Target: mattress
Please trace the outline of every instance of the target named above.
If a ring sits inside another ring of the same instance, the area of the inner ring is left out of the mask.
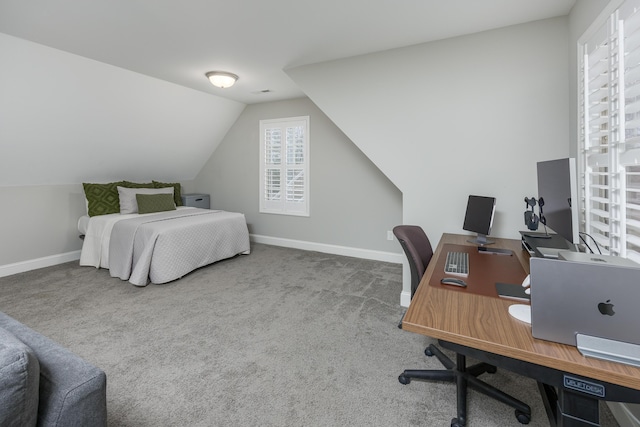
[[[78,230],[80,234],[84,236],[87,232],[87,231],[89,224],[90,218],[88,215],[84,215],[79,218],[77,225]]]

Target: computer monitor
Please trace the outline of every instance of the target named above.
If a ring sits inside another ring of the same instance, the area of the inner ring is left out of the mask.
[[[496,199],[493,197],[470,195],[468,199],[467,207],[463,227],[464,230],[477,233],[476,239],[469,239],[468,242],[483,245],[493,244],[495,242],[487,239],[487,237],[490,233],[492,226],[495,210]]]
[[[554,160],[537,162],[538,203],[542,212],[540,221],[560,236],[564,237],[567,241],[576,245],[580,244],[579,237],[577,182],[576,162],[574,158],[565,158]]]

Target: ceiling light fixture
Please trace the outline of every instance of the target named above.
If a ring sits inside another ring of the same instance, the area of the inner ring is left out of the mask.
[[[238,80],[238,76],[232,73],[219,71],[213,71],[205,73],[205,75],[214,86],[221,88],[227,88],[232,86]]]

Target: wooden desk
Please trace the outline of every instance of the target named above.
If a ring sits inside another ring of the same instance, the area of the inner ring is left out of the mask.
[[[509,257],[483,254],[482,257],[491,257],[491,272],[487,272],[483,263],[471,258],[467,289],[440,285],[439,281],[444,275],[442,267],[447,245],[473,246],[466,242],[467,236],[444,234],[441,239],[403,320],[403,330],[414,332],[441,340],[441,345],[452,350],[533,378],[537,380],[552,425],[599,425],[598,399],[626,402],[640,402],[640,368],[582,356],[575,347],[532,338],[530,326],[511,317],[508,313],[508,307],[516,302],[497,297],[494,282],[499,281],[514,283],[517,274],[510,270],[504,279],[493,264]],[[492,247],[512,249],[522,268],[519,274],[520,282],[528,272],[528,253],[522,250],[520,240],[497,239]],[[576,390],[586,385],[589,392]],[[583,423],[576,423],[575,416],[582,418]],[[476,290],[483,287],[482,293]]]

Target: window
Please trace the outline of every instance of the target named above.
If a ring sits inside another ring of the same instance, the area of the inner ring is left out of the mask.
[[[260,121],[260,212],[304,216],[309,216],[309,117],[299,117]]]
[[[580,173],[583,229],[598,243],[603,252],[626,257],[640,262],[640,11],[640,0],[626,0],[617,3],[617,8],[592,27],[579,42],[579,51],[581,56],[580,73],[580,128],[579,167]]]

